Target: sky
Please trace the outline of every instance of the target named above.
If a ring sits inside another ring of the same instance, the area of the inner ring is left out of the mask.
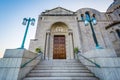
[[[46,10],[49,10],[58,7],[62,7],[72,11],[76,11],[81,8],[93,8],[101,12],[106,12],[107,9],[113,1],[114,0],[0,0],[0,55],[3,54],[6,49],[15,49],[20,47],[23,39],[24,34],[26,27],[27,26],[22,25],[23,18],[30,18],[28,17],[34,18],[36,19],[35,26],[30,26],[29,29],[27,36],[27,38],[25,44],[25,48],[28,49],[29,45],[30,39],[34,39],[36,29],[37,25],[37,20],[39,15]]]

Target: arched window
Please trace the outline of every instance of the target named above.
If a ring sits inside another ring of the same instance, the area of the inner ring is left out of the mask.
[[[112,19],[111,15],[108,15],[109,20],[113,20]]]
[[[42,17],[39,18],[42,20]]]
[[[78,20],[78,17],[76,17],[76,20]]]
[[[93,14],[93,17],[96,18],[96,16],[97,15]]]
[[[89,14],[89,11],[86,11],[85,14]]]
[[[87,20],[90,20],[90,14],[87,10],[85,13],[85,15]]]
[[[116,32],[119,38],[120,38],[120,30],[118,29],[117,28]]]
[[[81,14],[81,20],[84,21],[84,14]]]

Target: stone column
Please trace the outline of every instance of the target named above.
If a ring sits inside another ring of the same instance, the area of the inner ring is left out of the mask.
[[[73,44],[73,39],[72,34],[73,36],[72,32],[69,32],[69,41],[70,45],[69,43],[70,47],[69,50],[70,48],[70,53],[69,56],[70,54],[70,59],[74,59],[74,54],[73,47],[74,49]]]
[[[49,53],[50,41],[50,31],[49,33],[48,31],[46,36],[47,36],[46,40],[47,38],[46,43],[46,48],[45,51],[46,49],[45,53],[46,51],[45,55],[45,59],[48,59],[49,57]]]

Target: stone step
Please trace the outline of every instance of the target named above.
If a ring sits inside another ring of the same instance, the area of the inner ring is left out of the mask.
[[[95,76],[91,73],[30,73],[26,76],[29,77],[86,77]]]
[[[49,66],[47,66],[41,67],[37,66],[33,69],[36,70],[72,70],[70,69],[75,70],[82,70],[80,69],[84,70],[88,69],[84,67],[77,67],[65,66],[53,66],[55,67],[51,66],[53,67]]]
[[[81,63],[65,63],[67,62],[59,63],[49,63],[45,62],[47,63],[40,63],[37,65],[84,65]]]
[[[41,61],[28,75],[22,80],[99,80],[93,75],[95,74],[93,74],[81,63],[77,60],[43,60],[45,61]]]
[[[32,72],[36,73],[34,72],[39,73],[52,73],[50,72],[57,73],[68,73],[66,72],[71,73],[81,73],[79,72],[85,73],[89,73],[91,71],[87,70],[33,70],[30,72]]]
[[[69,59],[65,60],[67,59],[60,59],[62,60],[58,59],[53,59],[55,60],[44,60],[40,62],[81,62],[78,60],[72,59],[74,60]]]
[[[85,67],[82,65],[62,65],[58,64],[60,65],[38,65],[35,67],[47,67],[45,66],[50,67]]]
[[[24,79],[22,80],[99,80],[95,77],[28,77]]]
[[[44,60],[46,61],[41,61],[40,64],[45,63],[51,63],[49,64],[56,63],[81,63],[79,61],[75,60]]]

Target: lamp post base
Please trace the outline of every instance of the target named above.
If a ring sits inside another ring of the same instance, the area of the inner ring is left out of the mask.
[[[96,49],[104,49],[100,46],[96,46]]]
[[[22,47],[18,48],[16,49],[26,49],[24,48],[20,48]]]

